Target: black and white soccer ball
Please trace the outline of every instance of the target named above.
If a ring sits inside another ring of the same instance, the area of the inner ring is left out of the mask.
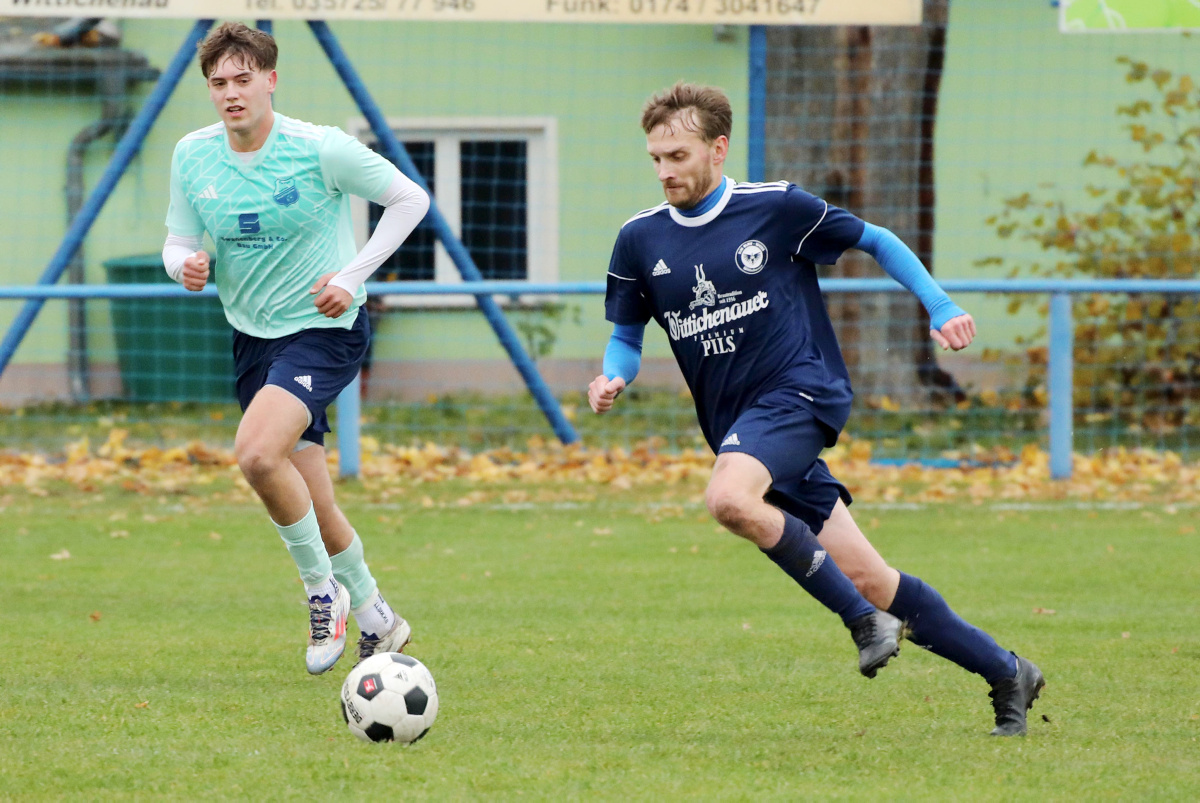
[[[434,680],[428,669],[418,660],[400,653],[379,653],[361,662],[350,672],[342,686],[340,704],[343,717],[352,733],[364,741],[413,743],[423,737],[435,721],[438,711],[438,696]]]

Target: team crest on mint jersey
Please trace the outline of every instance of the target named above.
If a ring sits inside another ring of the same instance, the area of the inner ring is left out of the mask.
[[[759,240],[749,240],[742,243],[736,251],[735,259],[737,266],[742,272],[752,275],[759,273],[765,266],[767,260],[768,252],[766,245]]]
[[[296,203],[299,198],[299,192],[295,185],[294,177],[290,176],[283,179],[277,179],[273,196],[274,200],[280,205],[286,207]]]
[[[694,309],[698,306],[713,306],[716,302],[716,290],[715,286],[712,282],[707,280],[704,271],[702,264],[695,266],[697,284],[692,288],[695,293],[695,300],[690,303],[689,308]]]

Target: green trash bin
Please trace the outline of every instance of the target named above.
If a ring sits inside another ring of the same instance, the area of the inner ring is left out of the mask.
[[[232,355],[232,329],[225,318],[219,298],[113,298],[111,308],[124,398],[133,401],[153,401],[227,402],[236,400],[234,365]],[[103,262],[109,284],[174,283],[165,272],[160,253],[117,258]],[[210,264],[210,283],[214,281],[217,266],[214,259]]]

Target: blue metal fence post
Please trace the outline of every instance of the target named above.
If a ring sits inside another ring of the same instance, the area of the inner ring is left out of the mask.
[[[385,153],[407,176],[428,192],[428,187],[402,144],[398,141],[379,108],[336,38],[325,22],[311,19],[308,24],[329,60],[370,125]],[[476,296],[476,302],[558,438],[567,444],[579,441],[578,436],[496,302],[490,296]],[[452,230],[430,193],[431,201],[428,218],[436,234],[466,282],[479,281],[483,278],[468,251]]]
[[[196,22],[169,65],[163,72],[141,108],[130,124],[117,146],[103,174],[66,233],[39,280],[39,284],[53,284],[58,281],[129,164],[137,154],[154,123],[195,55],[196,47],[213,23],[210,18]],[[44,304],[44,299],[30,299],[22,307],[0,345],[0,374],[5,370]]]
[[[767,32],[765,26],[755,25],[749,28],[749,80],[747,180],[751,182],[763,182],[765,178],[766,85],[767,79]]]
[[[1048,370],[1050,461],[1051,476],[1055,479],[1069,479],[1072,473],[1073,437],[1073,327],[1071,294],[1058,292],[1051,295],[1050,304]]]
[[[361,372],[355,378],[338,396],[336,416],[337,428],[337,439],[339,451],[339,477],[346,478],[358,477],[360,473],[361,459],[360,433],[361,429]]]

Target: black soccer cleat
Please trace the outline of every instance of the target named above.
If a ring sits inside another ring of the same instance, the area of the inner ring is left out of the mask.
[[[902,626],[901,620],[883,611],[876,610],[874,613],[852,621],[848,625],[853,639],[859,651],[859,667],[861,674],[868,678],[874,678],[878,670],[886,665],[891,657],[898,655]]]
[[[1045,685],[1044,677],[1037,666],[1025,659],[1021,659],[1014,654],[1018,665],[1017,674],[1012,678],[1003,679],[995,683],[989,693],[995,713],[996,727],[989,733],[993,736],[1010,736],[1025,735],[1027,731],[1027,713]]]

